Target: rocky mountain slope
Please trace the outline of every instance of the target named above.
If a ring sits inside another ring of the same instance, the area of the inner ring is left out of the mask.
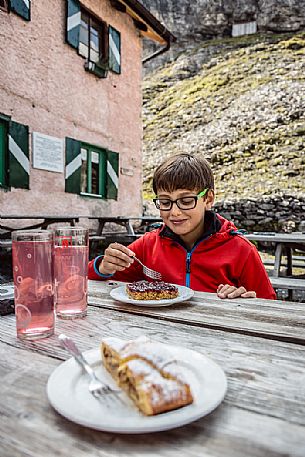
[[[140,0],[156,17],[158,17],[177,38],[170,51],[149,62],[147,69],[154,68],[162,62],[172,59],[176,53],[208,38],[224,36],[231,36],[233,24],[236,24],[255,21],[259,31],[280,33],[285,32],[298,32],[305,28],[305,0],[195,0],[191,1],[185,0]],[[147,55],[151,50],[152,45],[149,41],[146,46]]]
[[[178,152],[188,152],[194,154],[203,154],[211,163],[215,173],[217,199],[239,199],[251,197],[269,196],[284,193],[304,198],[305,194],[305,33],[276,35],[270,34],[211,40],[203,43],[176,58],[173,62],[145,77],[143,84],[144,157],[143,161],[144,197],[151,197],[151,180],[153,169],[166,157]]]
[[[297,32],[305,27],[305,0],[192,0],[191,2],[187,0],[141,0],[141,2],[169,28],[177,37],[179,42],[184,41],[189,42],[192,40],[202,41],[203,38],[218,36],[226,34],[231,35],[232,24],[237,23],[255,21],[260,31],[284,32]]]

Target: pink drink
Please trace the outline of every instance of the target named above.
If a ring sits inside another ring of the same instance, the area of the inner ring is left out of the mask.
[[[15,290],[15,309],[17,332],[17,337],[24,339],[33,339],[46,337],[52,335],[54,332],[55,317],[54,312],[54,293],[52,269],[52,233],[48,233],[41,236],[46,240],[37,240],[41,235],[36,236],[34,240],[27,240],[33,236],[20,237],[13,236],[12,250],[13,256],[13,270]],[[19,238],[25,239],[24,242]]]
[[[54,247],[54,266],[55,288],[55,303],[56,313],[58,317],[65,318],[84,317],[87,312],[87,288],[88,278],[87,274],[88,268],[88,259],[89,251],[88,246],[68,246],[62,245]]]

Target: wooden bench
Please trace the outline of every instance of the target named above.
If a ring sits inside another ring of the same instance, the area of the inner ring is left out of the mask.
[[[295,268],[305,268],[305,256],[292,256],[292,267]],[[265,266],[273,266],[274,264],[274,259],[262,259]],[[285,260],[284,263],[281,265],[285,266]]]
[[[106,239],[107,238],[103,235],[89,235],[89,241],[102,241]]]
[[[300,278],[282,277],[272,277],[272,276],[268,279],[270,279],[272,286],[276,289],[300,290],[305,290],[305,277],[304,279]]]
[[[293,255],[292,258],[292,260],[298,262],[303,265],[305,266],[305,255]]]
[[[11,248],[12,246],[12,240],[10,239],[0,239],[0,248]]]

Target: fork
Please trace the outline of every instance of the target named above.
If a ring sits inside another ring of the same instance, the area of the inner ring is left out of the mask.
[[[154,270],[149,268],[142,263],[137,257],[133,255],[132,257],[142,266],[144,275],[146,275],[146,276],[159,281],[162,280],[162,275],[158,272]]]
[[[83,369],[84,369],[91,379],[89,385],[89,391],[96,399],[103,400],[107,403],[107,400],[115,401],[119,402],[123,404],[123,400],[119,396],[120,390],[116,390],[112,388],[107,384],[98,379],[94,371],[76,345],[74,341],[70,338],[63,334],[60,334],[58,337],[62,346],[69,352]]]

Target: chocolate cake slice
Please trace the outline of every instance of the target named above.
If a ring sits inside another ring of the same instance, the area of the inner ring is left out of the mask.
[[[129,297],[136,300],[155,300],[172,299],[178,297],[178,288],[174,285],[161,281],[155,281],[151,282],[144,280],[135,282],[126,285],[126,291]]]

